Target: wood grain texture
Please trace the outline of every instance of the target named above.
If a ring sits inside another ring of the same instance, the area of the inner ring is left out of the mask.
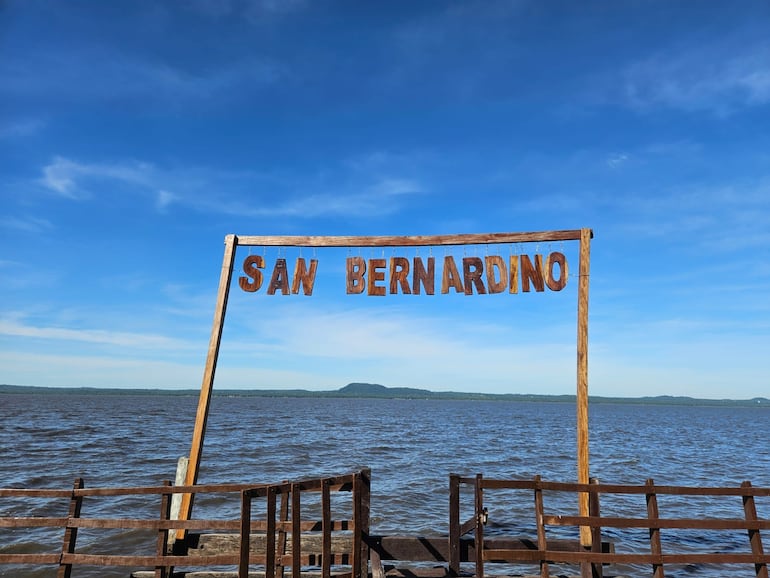
[[[590,229],[581,229],[579,256],[579,275],[577,325],[577,390],[576,394],[577,416],[577,473],[578,483],[588,484],[589,480],[589,435],[588,412],[588,304],[590,261],[590,251],[591,233]],[[587,516],[589,511],[588,493],[580,493],[579,498],[579,509],[581,516]],[[591,547],[591,528],[583,526],[580,530],[581,543],[586,547]]]
[[[214,317],[195,421],[187,474],[185,485],[193,485],[197,482],[214,379],[223,329],[236,249],[236,239],[234,235],[228,235],[225,239],[225,245]],[[192,494],[182,494],[179,516],[181,520],[188,520],[192,511],[193,499]],[[178,539],[184,539],[184,529],[177,533]]]
[[[580,240],[582,230],[558,230],[539,232],[513,232],[470,234],[399,236],[236,236],[237,244],[244,246],[285,246],[308,247],[335,247],[432,246],[480,244],[496,244]]]

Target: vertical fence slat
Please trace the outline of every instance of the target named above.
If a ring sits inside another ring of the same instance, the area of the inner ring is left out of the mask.
[[[535,512],[537,535],[538,550],[544,553],[547,549],[547,540],[544,523],[544,506],[542,489],[540,485],[541,478],[538,474],[534,479],[534,490]],[[550,578],[548,560],[540,559],[540,574],[541,578]]]
[[[68,514],[68,518],[76,518],[80,517],[83,498],[75,495],[75,490],[84,488],[84,480],[81,478],[77,478],[74,483],[72,496],[71,496]],[[77,528],[68,526],[65,529],[62,548],[62,557],[66,554],[75,553],[75,548],[77,536]],[[72,565],[60,563],[56,578],[70,578],[72,571]]]
[[[651,554],[656,557],[658,561],[653,563],[653,578],[664,578],[665,574],[662,559],[662,550],[660,534],[660,528],[656,527],[649,527],[650,548]],[[648,517],[651,522],[656,522],[659,518],[659,513],[657,499],[657,495],[654,488],[654,480],[651,478],[646,480],[645,484],[649,490],[646,495],[647,513]]]
[[[239,559],[238,578],[248,578],[249,566],[250,544],[251,508],[251,493],[247,490],[241,491],[241,511],[240,530]]]
[[[598,490],[590,491],[589,498],[589,514],[591,517],[600,518],[601,514],[600,507],[600,496]],[[591,551],[595,553],[602,553],[602,545],[601,526],[593,526],[591,531],[592,539]],[[590,564],[591,568],[591,578],[603,578],[603,567],[601,563],[594,562]],[[589,483],[596,487],[600,481],[596,478],[591,477]]]
[[[757,578],[768,578],[768,573],[767,564],[763,561],[764,553],[760,530],[747,529],[752,553],[758,559],[755,563],[755,571]],[[744,513],[747,521],[757,521],[758,517],[757,515],[756,506],[753,495],[744,495],[743,498]],[[744,481],[741,485],[742,488],[751,488],[751,481]]]
[[[371,472],[370,468],[365,468],[354,475],[353,490],[353,521],[354,525],[353,538],[352,567],[352,574],[354,578],[366,578],[368,574],[369,557],[371,556],[370,543],[370,527],[369,523],[371,496]],[[373,558],[372,571],[374,578],[383,578],[375,574],[382,569],[378,554],[377,556],[378,567],[376,569]]]
[[[156,552],[156,556],[164,556],[168,553],[169,535],[169,530],[166,528],[160,528],[158,534]],[[160,520],[165,521],[169,520],[171,512],[171,506],[172,496],[169,492],[161,494],[160,515]],[[155,578],[170,578],[172,573],[172,567],[161,565],[155,567]],[[164,481],[162,486],[171,487],[171,481]]]
[[[477,474],[474,487],[475,517],[476,526],[475,537],[476,578],[484,578],[484,550],[483,495],[483,490],[482,486],[483,478],[482,474]]]
[[[322,522],[322,578],[330,578],[331,574],[331,525],[332,527],[330,496],[330,488],[328,478],[321,481]]]
[[[278,531],[279,535],[278,540],[278,563],[277,574],[278,578],[284,578],[284,573],[285,569],[283,561],[283,557],[286,553],[287,547],[287,533],[285,525],[288,519],[288,514],[290,493],[285,491],[281,492],[281,499],[279,517],[281,524]],[[289,482],[284,481],[284,485]]]
[[[291,532],[292,558],[292,578],[301,578],[301,488],[299,484],[294,483],[290,485],[292,528]]]
[[[266,551],[265,574],[266,578],[275,578],[276,560],[276,498],[277,492],[275,486],[269,486],[266,493],[267,505],[266,536],[265,545]],[[298,546],[294,542],[294,535],[292,545],[293,549]]]
[[[459,492],[459,475],[455,474],[450,474],[449,479],[449,530],[448,537],[449,559],[449,574],[452,576],[459,576],[460,568],[460,524],[459,503],[460,499]]]

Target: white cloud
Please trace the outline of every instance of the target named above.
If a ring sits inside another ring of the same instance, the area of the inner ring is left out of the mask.
[[[84,173],[84,167],[66,159],[60,157],[56,157],[53,162],[43,168],[43,176],[41,180],[42,184],[49,189],[67,198],[74,199],[82,198],[84,194],[80,192],[76,184],[76,179]]]
[[[156,55],[129,54],[105,45],[90,45],[86,43],[72,48],[61,48],[54,52],[41,50],[27,53],[11,62],[0,62],[0,93],[23,97],[55,94],[57,99],[81,102],[141,102],[145,108],[149,102],[177,107],[181,104],[207,102],[214,97],[230,98],[269,86],[285,76],[286,72],[280,64],[258,56],[230,60],[211,67],[186,68],[160,60]]]
[[[195,389],[200,386],[202,366],[136,358],[123,358],[89,355],[60,355],[45,353],[29,353],[13,351],[1,351],[0,356],[0,381],[8,384],[71,387],[171,388]]]
[[[5,229],[11,229],[21,231],[27,233],[39,234],[52,230],[53,226],[49,220],[36,217],[25,217],[21,218],[15,217],[6,217],[1,219],[0,220],[0,228]]]
[[[731,39],[706,45],[687,46],[678,51],[671,49],[634,63],[627,68],[623,76],[624,97],[631,106],[643,110],[660,106],[688,111],[706,110],[722,115],[731,113],[736,109],[770,103],[770,45],[765,41],[757,43],[747,39]]]
[[[422,185],[414,179],[382,175],[371,175],[355,170],[349,175],[340,175],[339,180],[346,184],[331,192],[326,191],[330,186],[316,178],[284,178],[248,171],[233,172],[196,168],[163,169],[148,163],[134,161],[118,163],[81,163],[59,156],[42,169],[43,175],[39,182],[46,188],[65,198],[76,200],[82,200],[94,197],[97,191],[125,191],[151,198],[159,211],[165,211],[173,204],[186,206],[201,212],[241,216],[313,218],[338,215],[359,216],[391,214],[400,210],[403,198],[424,192]]]
[[[617,169],[618,168],[629,160],[628,155],[623,153],[616,153],[611,155],[607,158],[606,162],[609,167],[613,169]]]
[[[81,200],[91,197],[92,193],[89,189],[89,183],[106,180],[115,183],[123,183],[136,186],[143,189],[154,188],[155,183],[158,179],[155,168],[151,164],[138,162],[109,164],[97,163],[80,163],[57,155],[42,171],[44,176],[39,180],[46,188],[57,193],[61,196],[75,200]],[[159,191],[159,195],[163,198],[163,191]]]
[[[45,122],[39,119],[19,119],[0,126],[0,139],[6,139],[31,136],[37,134],[45,128],[46,124]]]
[[[248,324],[234,322],[229,326],[222,366],[264,368],[284,367],[315,374],[316,381],[335,382],[330,376],[351,380],[368,380],[391,385],[406,385],[465,391],[531,391],[533,386],[552,387],[558,393],[569,392],[575,373],[574,326],[549,326],[539,331],[520,319],[511,327],[509,318],[499,322],[483,322],[467,310],[470,306],[463,297],[448,306],[450,314],[442,316],[431,316],[395,307],[380,312],[361,307],[314,307],[309,304],[296,302],[292,307],[279,303],[257,316],[246,316],[236,297],[229,313],[230,319],[249,319]],[[526,342],[522,341],[524,323],[528,328]],[[461,312],[450,312],[458,306]]]
[[[177,200],[177,196],[174,194],[166,190],[159,190],[156,204],[157,208],[161,211],[165,209],[170,205]]]
[[[205,15],[218,18],[235,14],[239,17],[244,16],[251,20],[258,20],[262,17],[273,15],[284,15],[295,11],[305,5],[305,0],[191,0],[191,8]]]
[[[35,326],[22,323],[12,319],[0,319],[0,335],[57,341],[77,342],[145,349],[177,349],[190,347],[187,343],[180,340],[155,334],[145,334],[109,331],[94,329],[73,329],[61,327]]]
[[[401,208],[398,197],[421,193],[423,188],[416,182],[408,179],[390,179],[386,178],[365,186],[360,190],[349,192],[311,194],[283,204],[278,204],[249,209],[240,208],[236,210],[237,214],[252,214],[256,216],[288,216],[312,218],[334,215],[364,216],[373,214],[384,215],[393,214]]]

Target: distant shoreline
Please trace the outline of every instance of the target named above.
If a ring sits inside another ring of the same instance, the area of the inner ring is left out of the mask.
[[[212,395],[222,397],[271,397],[294,398],[336,398],[446,400],[478,401],[575,403],[575,395],[499,394],[460,392],[436,392],[419,388],[388,387],[377,384],[359,383],[351,383],[339,389],[319,391],[299,389],[282,390],[276,389],[214,389]],[[111,395],[199,396],[199,390],[193,389],[108,388],[24,386],[0,384],[0,394],[52,394]],[[620,404],[661,405],[678,406],[716,406],[770,408],[770,399],[762,397],[742,400],[726,399],[705,399],[682,396],[616,397],[589,396],[589,402],[595,404],[611,403]]]

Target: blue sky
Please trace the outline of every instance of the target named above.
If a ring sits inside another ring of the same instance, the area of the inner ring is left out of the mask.
[[[313,2],[301,0],[202,0],[185,2],[6,0],[0,11],[0,383],[49,386],[198,388],[203,372],[226,235],[421,235],[592,228],[589,345],[589,391],[596,396],[679,395],[740,398],[770,395],[770,5],[762,1],[740,3],[655,1],[609,2]],[[251,294],[239,290],[235,271],[215,387],[334,389],[354,380],[441,390],[563,394],[575,391],[576,245],[545,246],[312,250],[257,248],[271,269],[276,258],[318,258],[319,274],[313,297]],[[345,257],[383,257],[545,254],[565,252],[571,272],[565,291],[509,295],[345,295]],[[240,248],[236,269],[249,250]]]

